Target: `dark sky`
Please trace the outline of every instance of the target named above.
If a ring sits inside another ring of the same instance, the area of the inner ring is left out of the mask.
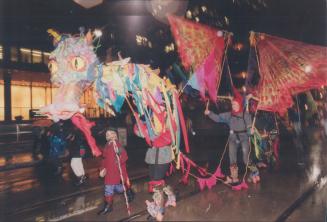
[[[79,6],[71,0],[1,0],[0,7],[1,40],[12,41],[16,41],[25,44],[38,44],[42,45],[47,44],[47,36],[46,29],[52,27],[64,32],[77,32],[79,26],[94,27],[107,25],[117,27],[126,32],[135,26],[128,21],[130,16],[141,15],[146,17],[138,27],[140,32],[145,32],[152,26],[154,27],[159,25],[147,10],[143,4],[138,7],[133,6],[133,0],[107,1],[103,4],[97,7],[87,10]],[[250,30],[258,31],[315,44],[326,45],[326,1],[322,0],[266,0],[267,8],[259,4],[256,8],[253,8],[256,2],[260,2],[264,0],[237,0],[240,2],[254,2],[250,4],[245,3],[237,4],[230,0],[206,1],[207,0],[195,1],[191,0],[188,6],[192,9],[195,5],[208,5],[209,8],[214,8],[221,17],[226,16],[230,22],[230,26],[222,27],[239,35],[244,35]]]
[[[103,37],[102,42],[103,50],[113,44],[119,45],[120,49],[125,47],[131,56],[146,55],[148,61],[152,56],[156,60],[162,60],[164,45],[172,41],[168,26],[155,19],[145,6],[146,1],[138,0],[105,0],[102,5],[87,10],[70,0],[0,0],[0,42],[48,50],[52,50],[51,39],[45,31],[49,28],[54,28],[61,32],[78,33],[78,28],[82,26],[89,28],[105,27],[104,32],[112,32],[119,38],[113,43],[107,37]],[[202,22],[234,33],[234,40],[247,43],[249,30],[266,33],[290,39],[321,45],[326,45],[326,0],[193,0],[187,1],[179,0],[186,3],[188,9],[193,10],[198,6],[205,5],[216,14],[211,16],[200,13],[199,17]],[[141,34],[149,38],[157,47],[157,53],[135,46],[135,34]],[[166,35],[162,38],[155,33],[162,29]],[[225,23],[225,16],[230,24]]]

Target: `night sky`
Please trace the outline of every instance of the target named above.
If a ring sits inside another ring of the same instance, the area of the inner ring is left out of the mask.
[[[135,0],[107,1],[100,5],[90,9],[85,9],[72,1],[68,0],[1,0],[0,21],[0,42],[27,47],[33,47],[49,51],[53,49],[50,38],[46,32],[47,28],[53,28],[61,32],[72,33],[77,33],[80,26],[88,28],[103,28],[104,34],[101,40],[101,48],[98,53],[103,55],[105,50],[109,47],[117,48],[117,50],[122,50],[124,54],[133,58],[135,62],[154,63],[161,67],[165,67],[177,59],[176,53],[166,54],[163,51],[165,45],[173,41],[167,24],[160,22],[151,15],[151,11],[146,6],[146,1]],[[245,45],[244,50],[239,53],[238,57],[230,58],[230,63],[232,67],[232,72],[238,72],[246,65],[248,50],[248,33],[252,30],[313,44],[326,45],[326,2],[321,0],[230,0],[191,1],[180,1],[186,6],[177,13],[185,15],[186,9],[193,11],[204,5],[213,13],[209,14],[200,12],[198,16],[201,23],[208,24],[217,28],[226,30],[234,33],[234,42],[241,42]],[[137,47],[134,40],[137,33],[147,37],[154,45],[153,49]],[[115,41],[107,37],[112,32],[115,36]],[[157,35],[161,31],[162,35]]]

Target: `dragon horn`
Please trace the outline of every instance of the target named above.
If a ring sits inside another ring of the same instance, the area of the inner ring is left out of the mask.
[[[52,29],[48,29],[47,32],[54,37],[54,42],[59,42],[61,38],[61,35],[56,31]]]

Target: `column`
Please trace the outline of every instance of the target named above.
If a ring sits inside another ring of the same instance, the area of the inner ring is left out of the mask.
[[[11,100],[11,75],[10,70],[5,70],[4,73],[4,101],[5,111],[4,109],[5,114],[4,116],[5,122],[9,122],[12,121],[12,117]]]

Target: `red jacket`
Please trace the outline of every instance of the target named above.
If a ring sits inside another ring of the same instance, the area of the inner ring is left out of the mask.
[[[106,170],[105,180],[105,184],[108,185],[120,184],[121,182],[120,172],[119,170],[118,161],[115,152],[114,147],[114,143],[112,142],[108,142],[105,147],[102,154],[103,158],[102,163],[102,169],[105,168]],[[118,149],[120,159],[120,163],[124,180],[125,183],[128,177],[128,176],[126,168],[126,162],[128,158],[126,150],[124,149],[118,141],[116,141],[116,142]]]

